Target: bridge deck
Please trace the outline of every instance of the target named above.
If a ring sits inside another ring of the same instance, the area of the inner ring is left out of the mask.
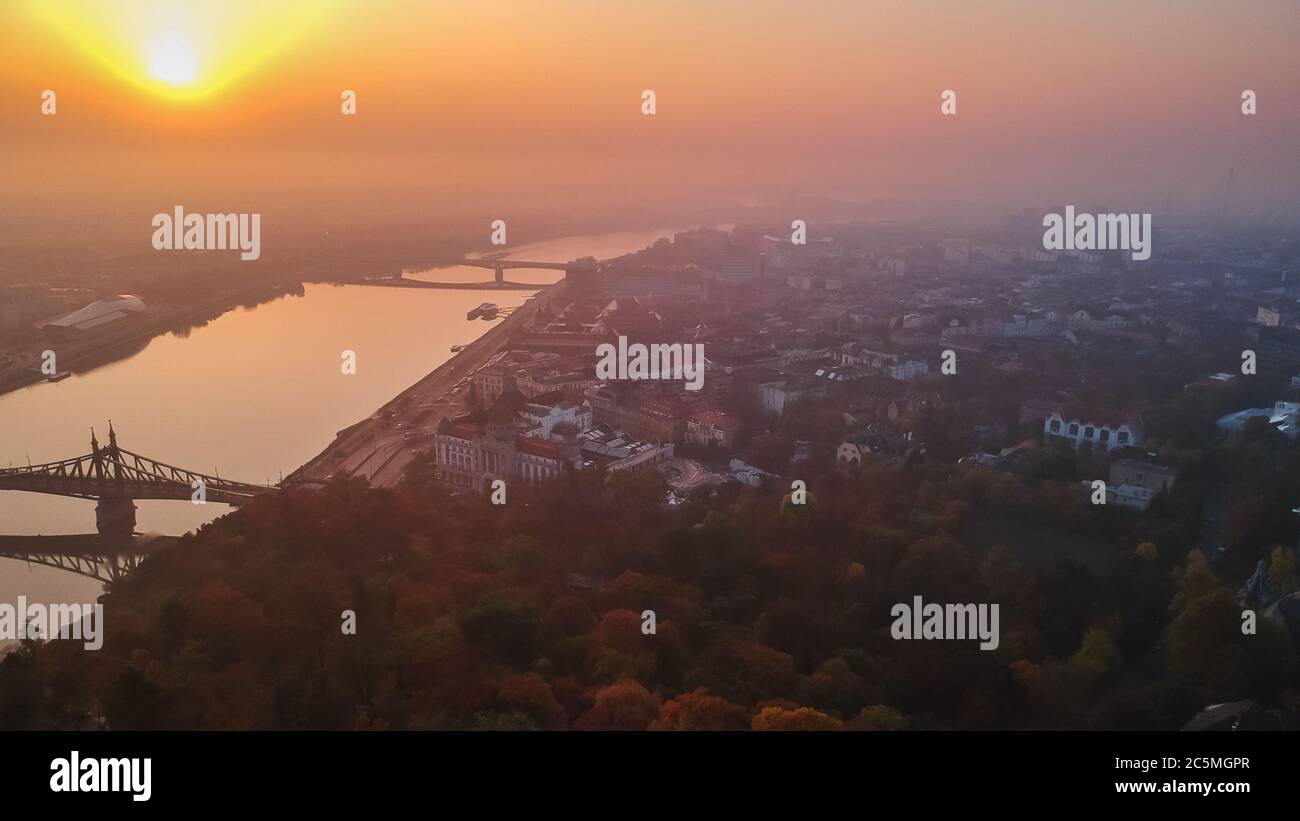
[[[191,485],[172,482],[81,478],[49,475],[40,473],[18,474],[0,473],[0,490],[20,491],[89,499],[112,498],[123,498],[137,500],[167,500],[184,501],[191,500],[194,490]],[[217,487],[207,487],[204,492],[206,502],[239,505],[249,501],[257,494],[246,492],[233,492]]]
[[[177,543],[181,537],[174,536],[134,534],[130,539],[116,539],[95,534],[25,536],[5,535],[0,536],[0,556],[19,558],[38,555],[51,556],[55,555],[88,557],[110,555],[147,555]]]
[[[201,489],[203,501],[238,505],[250,500],[257,495],[273,491],[275,487],[238,482],[200,473],[143,456],[118,446],[115,433],[110,422],[108,446],[101,449],[92,432],[91,453],[60,461],[0,470],[0,490],[11,490],[88,498],[193,500],[195,492]]]
[[[528,290],[535,291],[550,287],[551,283],[530,284],[504,280],[500,282],[492,281],[465,283],[441,282],[418,280],[405,277],[390,277],[386,278],[370,278],[363,280],[358,284],[389,287],[401,287],[431,289],[470,290],[490,290],[517,291]]]

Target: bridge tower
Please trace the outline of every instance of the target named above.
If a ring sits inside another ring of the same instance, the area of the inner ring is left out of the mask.
[[[124,497],[105,497],[100,498],[96,504],[96,526],[100,535],[106,537],[129,537],[134,533],[136,525],[136,506],[132,499]]]
[[[100,485],[101,491],[96,506],[96,523],[98,532],[105,537],[131,537],[137,524],[134,500],[122,493],[114,493],[111,484],[120,484],[123,479],[119,462],[120,452],[111,420],[109,426],[109,446],[101,451],[93,429],[91,443],[93,458],[93,472]],[[109,458],[113,474],[107,474],[104,469],[105,456]]]

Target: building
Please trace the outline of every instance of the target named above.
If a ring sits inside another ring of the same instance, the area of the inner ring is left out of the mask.
[[[573,426],[577,431],[585,431],[593,425],[592,409],[587,402],[562,393],[555,393],[539,397],[535,400],[524,403],[518,412],[523,437],[549,439],[559,425],[566,424]]]
[[[556,423],[551,439],[524,435],[518,431],[514,412],[503,405],[498,405],[489,411],[472,414],[453,420],[443,419],[436,428],[434,448],[438,479],[460,489],[481,491],[489,489],[494,480],[537,482],[558,478],[579,465],[579,432],[572,423]]]
[[[515,450],[516,470],[517,476],[527,482],[534,483],[559,478],[569,463],[564,457],[562,448],[559,443],[540,438],[528,437],[520,437],[514,441]]]
[[[610,385],[598,385],[586,391],[585,395],[592,409],[592,423],[623,431],[632,436],[651,441],[681,443],[685,438],[690,408],[676,397],[660,398],[647,398],[645,390],[631,386],[616,388]]]
[[[1111,464],[1109,474],[1109,483],[1113,485],[1129,485],[1146,488],[1157,493],[1171,489],[1180,472],[1175,468],[1146,460],[1125,458],[1117,460]]]
[[[574,470],[601,469],[613,473],[658,467],[672,458],[673,446],[642,442],[625,433],[606,426],[592,427],[590,405],[554,395],[543,402],[529,402],[513,391],[504,395],[492,408],[453,419],[443,419],[436,428],[434,446],[437,479],[462,490],[486,491],[496,479],[534,483],[557,479]]]
[[[496,418],[489,422],[481,417],[485,414],[472,414],[453,421],[445,419],[437,426],[435,437],[435,454],[438,480],[462,489],[486,490],[494,479],[509,479],[515,477],[515,443],[518,438],[506,419]]]
[[[926,362],[915,360],[909,360],[904,362],[887,365],[882,370],[893,379],[906,382],[914,380],[928,373],[928,366]]]
[[[756,261],[753,249],[738,244],[729,244],[723,249],[720,273],[720,279],[727,282],[739,283],[752,282],[756,277]]]
[[[597,315],[593,328],[596,333],[628,337],[634,340],[658,339],[663,336],[665,329],[665,320],[661,312],[645,303],[637,296],[612,299]]]
[[[1279,400],[1275,403],[1272,409],[1266,408],[1250,408],[1223,416],[1216,421],[1216,428],[1227,434],[1232,434],[1241,430],[1250,419],[1258,417],[1266,420],[1273,427],[1281,433],[1294,441],[1300,436],[1300,402]]]
[[[606,278],[604,284],[604,294],[614,298],[646,297],[651,300],[666,297],[679,297],[697,300],[703,297],[705,292],[704,282],[698,270],[666,272],[656,270],[640,271],[621,271]]]
[[[1279,311],[1261,306],[1257,308],[1257,312],[1255,322],[1261,325],[1272,327],[1278,327],[1281,323],[1281,315]]]
[[[1062,406],[1044,419],[1044,435],[1046,440],[1066,440],[1076,447],[1086,444],[1092,447],[1109,451],[1119,447],[1140,446],[1144,439],[1144,426],[1140,416],[1078,406]]]
[[[603,425],[599,425],[581,435],[581,470],[599,469],[609,474],[624,473],[633,473],[660,468],[673,459],[674,447],[672,443],[649,443],[636,440],[626,434]]]
[[[596,384],[594,369],[571,360],[565,359],[552,362],[538,363],[534,366],[522,368],[514,374],[514,389],[526,397],[536,397],[557,392],[579,394]]]
[[[132,317],[146,313],[147,309],[143,300],[136,296],[128,295],[118,295],[98,300],[78,310],[37,323],[37,327],[52,337],[61,338],[80,336],[114,327],[128,320]]]
[[[1106,503],[1145,511],[1156,496],[1172,487],[1178,475],[1178,469],[1141,459],[1120,459],[1111,464],[1106,491]]]
[[[717,409],[705,409],[694,412],[688,417],[685,436],[687,442],[703,445],[712,444],[729,449],[735,446],[742,424],[728,413]]]
[[[480,403],[486,406],[495,403],[506,393],[516,392],[530,398],[561,392],[579,394],[596,384],[594,368],[575,358],[552,353],[517,354],[479,369],[473,376],[474,389]]]
[[[480,368],[473,376],[473,386],[479,402],[485,405],[489,405],[495,402],[507,391],[514,390],[514,368],[506,364],[498,363]]]
[[[760,384],[760,394],[762,406],[765,413],[778,417],[782,416],[789,406],[804,399],[825,398],[830,381],[809,376],[805,377],[784,378]]]

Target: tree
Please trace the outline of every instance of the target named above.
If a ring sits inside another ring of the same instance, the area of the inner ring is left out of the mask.
[[[749,729],[750,721],[745,709],[720,697],[709,695],[703,687],[693,691],[681,694],[665,703],[656,722],[650,728],[654,730],[700,730],[711,731],[744,730]]]
[[[580,730],[645,730],[660,714],[660,699],[634,679],[624,679],[602,689],[597,693],[593,707],[575,722],[574,727]]]
[[[751,729],[758,731],[829,731],[842,729],[843,725],[841,721],[809,707],[802,707],[792,710],[774,706],[763,708],[752,720]]]
[[[1267,525],[1265,500],[1260,496],[1251,496],[1237,501],[1232,505],[1226,527],[1227,540],[1234,551],[1248,556],[1254,555],[1266,533]]]
[[[862,679],[852,672],[843,658],[831,658],[823,662],[811,675],[803,677],[798,687],[798,695],[800,702],[842,715],[851,715],[866,699],[866,687]]]
[[[542,631],[547,638],[553,641],[562,637],[579,635],[589,632],[595,624],[595,618],[588,604],[581,598],[571,595],[563,595],[555,599],[548,608],[542,619]]]
[[[1198,550],[1191,553],[1184,568],[1176,574],[1176,590],[1170,606],[1170,613],[1175,616],[1193,601],[1208,595],[1217,589],[1220,585],[1210,569],[1203,553]]]
[[[167,728],[166,707],[170,701],[170,695],[133,665],[125,670],[112,689],[105,706],[109,728],[121,730],[142,730]]]
[[[503,679],[497,693],[497,702],[508,711],[515,710],[521,711],[529,716],[540,726],[547,729],[563,729],[567,723],[567,713],[555,698],[551,685],[535,672],[510,675]]]
[[[1224,701],[1245,698],[1267,701],[1276,698],[1294,666],[1293,653],[1281,630],[1267,619],[1259,619],[1256,624],[1257,634],[1247,635],[1242,632],[1242,611],[1231,592],[1223,587],[1188,603],[1170,624],[1167,664],[1171,673],[1200,688],[1204,698]]]
[[[847,729],[867,731],[895,731],[909,729],[910,721],[902,713],[891,707],[879,704],[863,708],[855,719],[847,725]]]
[[[533,658],[538,628],[538,607],[530,601],[518,597],[492,593],[469,608],[461,618],[461,623],[467,636],[475,643],[484,646],[501,660],[517,664],[525,663]]]
[[[628,654],[634,654],[650,650],[654,647],[646,641],[647,637],[642,634],[642,621],[640,615],[628,609],[616,609],[603,614],[595,630],[595,638],[599,647],[616,650]]]

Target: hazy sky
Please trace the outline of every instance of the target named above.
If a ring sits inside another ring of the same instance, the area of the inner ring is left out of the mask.
[[[1234,200],[1240,207],[1295,208],[1300,172],[1300,10],[1294,0],[939,1],[611,0],[433,0],[164,2],[160,0],[10,0],[0,6],[0,148],[7,159],[0,192],[19,195],[228,188],[255,190],[472,184],[507,195],[554,186],[590,190],[590,198],[651,199],[700,192],[829,194],[857,198],[892,195],[1029,202],[1106,200],[1121,208],[1221,198],[1228,167],[1235,168]],[[1247,87],[1258,92],[1258,115],[1242,116],[1239,97]],[[341,90],[358,92],[358,116],[340,114]],[[41,91],[57,91],[58,115],[40,116]],[[940,116],[942,90],[957,91],[957,116]],[[657,114],[640,114],[642,89],[657,92]]]

